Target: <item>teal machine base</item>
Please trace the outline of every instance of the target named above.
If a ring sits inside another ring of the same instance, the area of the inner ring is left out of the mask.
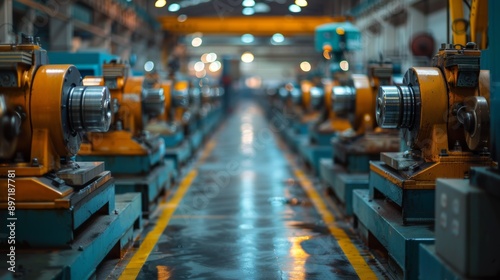
[[[115,187],[109,171],[103,171],[99,177],[90,182],[83,188],[73,193],[66,197],[70,202],[70,209],[58,208],[50,208],[28,209],[18,207],[15,213],[16,223],[16,246],[20,247],[39,248],[63,248],[68,246],[73,243],[78,232],[87,225],[87,221],[98,215],[110,215],[115,208]],[[0,229],[0,244],[7,246],[7,227]],[[8,220],[7,211],[1,211],[0,216],[3,220]],[[56,184],[43,176],[40,180],[48,184]]]
[[[175,133],[170,135],[162,134],[160,136],[163,140],[167,149],[170,148],[172,148],[178,146],[184,139],[184,134],[182,130],[180,130]]]
[[[78,156],[81,160],[92,161],[104,161],[106,170],[111,170],[113,176],[116,180],[115,189],[115,193],[120,194],[130,192],[141,192],[143,200],[142,206],[144,214],[147,216],[153,208],[160,195],[165,192],[171,182],[172,168],[171,164],[166,165],[163,156],[166,152],[163,143],[160,148],[146,156]]]
[[[403,225],[401,212],[396,209],[389,203],[382,199],[371,199],[368,190],[354,190],[353,195],[353,208],[358,231],[368,244],[371,249],[379,250],[386,254],[388,262],[388,272],[393,275],[395,279],[418,279],[419,271],[419,256],[420,244],[432,244],[434,241],[434,234],[431,229],[432,225],[425,224],[407,225]]]
[[[116,195],[116,201],[113,213],[99,216],[94,219],[88,225],[66,249],[55,250],[51,248],[45,249],[16,249],[16,279],[66,279],[64,280],[92,279],[95,275],[97,267],[106,259],[118,259],[122,257],[120,253],[130,245],[142,227],[140,194],[134,193]],[[13,275],[7,268],[7,263],[2,262],[0,276],[4,280]],[[37,230],[35,234],[40,235]]]
[[[166,149],[165,156],[167,159],[171,159],[174,163],[175,169],[178,170],[185,164],[190,157],[192,153],[191,149],[191,145],[187,139],[185,139],[181,144],[176,147]]]
[[[432,223],[434,220],[434,211],[435,191],[432,189],[405,189],[399,187],[386,178],[377,173],[372,171],[369,178],[370,192],[371,197],[380,198],[388,198],[402,209],[402,221],[404,224],[409,223]],[[384,168],[386,172],[386,176],[390,176],[403,181],[404,178],[389,168]],[[372,161],[371,164],[379,168],[383,168],[384,163],[379,161]]]
[[[344,207],[344,214],[348,216],[353,216],[353,191],[357,189],[368,189],[368,173],[349,173],[341,166],[337,164],[334,164],[331,158],[320,160],[320,179],[334,194]]]
[[[333,158],[333,150],[330,142],[332,137],[335,133],[320,133],[315,129],[313,128],[313,124],[310,124],[308,129],[309,141],[299,143],[297,148],[301,156],[304,161],[312,170],[317,177],[320,173],[320,160],[323,158]]]
[[[163,164],[158,165],[151,170],[149,174],[145,175],[116,175],[115,189],[117,194],[121,194],[135,192],[141,193],[142,197],[142,212],[145,217],[149,216],[154,210],[170,186],[171,181],[169,169],[173,167],[162,163]]]
[[[384,142],[382,146],[392,149],[398,149],[399,138],[391,135],[370,134],[355,138],[349,139],[342,138],[343,136],[332,138],[333,154],[334,161],[336,164],[332,167],[335,169],[331,184],[331,188],[335,195],[345,205],[345,214],[351,216],[353,213],[353,190],[360,189],[369,189],[370,160],[380,160],[380,153],[383,148],[375,146]]]
[[[203,135],[201,131],[199,130],[195,131],[188,137],[188,138],[191,148],[191,149],[193,152],[193,153],[199,149],[203,141]]]
[[[321,159],[320,160],[320,165],[319,174],[320,180],[326,187],[330,188],[333,186],[334,180],[334,171],[335,173],[333,161],[331,158],[323,158]]]
[[[191,146],[188,140],[184,139],[180,145],[174,148],[170,148],[166,149],[165,153],[165,157],[173,161],[175,166],[175,170],[180,170],[182,166],[186,163],[191,156]]]
[[[324,146],[312,144],[309,142],[307,143],[303,143],[298,146],[298,149],[302,158],[306,163],[313,171],[316,176],[320,174],[319,168],[320,170],[320,159],[327,158],[331,159],[333,155],[333,151],[331,145]]]
[[[292,128],[288,128],[290,129],[285,129],[284,133],[284,137],[285,141],[292,151],[297,152],[299,151],[299,147],[308,143],[310,137],[306,134],[299,134]]]
[[[312,129],[310,130],[311,138],[311,142],[317,145],[322,146],[328,146],[331,148],[332,145],[331,144],[332,138],[335,137],[336,133],[322,133],[316,130],[317,129]]]

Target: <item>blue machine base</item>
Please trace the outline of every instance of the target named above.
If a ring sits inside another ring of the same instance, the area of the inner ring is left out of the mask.
[[[335,194],[344,205],[345,209],[345,214],[349,216],[353,216],[353,191],[357,189],[368,189],[369,175],[368,173],[362,173],[352,174],[348,173],[339,166],[334,174],[334,182],[332,188]]]
[[[180,171],[181,166],[186,163],[189,158],[191,155],[191,149],[189,141],[185,139],[178,147],[166,149],[165,157],[174,161],[175,168]]]
[[[298,134],[291,128],[285,130],[285,141],[292,151],[297,152],[299,151],[299,147],[308,143],[309,140],[307,135],[306,134],[304,135]]]
[[[165,165],[160,165],[152,169],[148,175],[142,176],[115,176],[115,190],[117,195],[118,194],[137,192],[141,193],[142,201],[142,212],[144,216],[146,216],[153,212],[159,201],[170,186],[170,177],[169,166]]]
[[[420,272],[419,270],[420,279],[445,279],[449,280],[470,279],[460,274],[447,264],[436,254],[434,245],[420,245],[419,260]]]
[[[330,148],[332,147],[332,143],[331,142],[333,137],[335,137],[336,133],[321,133],[317,131],[313,130],[310,131],[312,142],[313,140],[316,145],[325,146],[329,146]]]
[[[105,169],[110,171],[114,176],[120,174],[141,174],[149,172],[152,166],[156,165],[161,160],[166,148],[162,147],[154,152],[148,155],[140,156],[123,156],[119,155],[105,156],[96,156],[78,155],[77,158],[78,161],[82,161],[105,162]]]
[[[140,194],[132,193],[116,196],[116,203],[115,212],[109,215],[98,216],[78,237],[69,249],[54,250],[50,249],[32,249],[28,250],[16,249],[16,271],[21,279],[63,279],[67,280],[88,279],[94,277],[97,268],[106,258],[121,259],[121,250],[129,246],[143,225],[140,214],[141,206]],[[14,275],[6,269],[7,262],[1,262],[0,267],[0,279],[8,279]],[[23,267],[22,272],[19,267]]]
[[[299,151],[303,159],[312,169],[315,175],[319,175],[320,159],[325,158],[332,159],[333,155],[332,145],[326,146],[322,146],[308,143],[304,145],[304,144],[298,146]]]
[[[358,222],[358,230],[367,242],[369,247],[373,248],[380,244],[387,253],[388,259],[388,272],[392,274],[397,279],[418,279],[419,269],[419,248],[420,244],[432,244],[434,241],[434,235],[431,229],[432,225],[418,225],[406,226],[402,225],[402,214],[392,206],[383,200],[375,199],[370,199],[368,190],[354,190],[353,197],[353,210]]]
[[[370,196],[377,198],[386,197],[398,205],[403,209],[402,214],[404,224],[405,223],[418,222],[425,222],[429,223],[434,221],[434,212],[435,190],[431,189],[406,189],[398,187],[387,178],[380,175],[376,172],[370,171],[370,180],[369,184],[370,188]],[[392,172],[387,168],[383,169],[389,171],[392,176],[402,181],[404,180],[402,177]],[[383,164],[380,162],[371,161],[370,164],[378,166],[380,169]]]
[[[193,152],[198,150],[200,147],[203,141],[203,136],[201,131],[197,130],[188,137],[191,148],[191,149]]]
[[[170,179],[170,186],[171,186],[175,185],[176,181],[177,183],[179,179],[179,172],[176,168],[175,163],[173,159],[166,159],[165,158],[164,163],[167,168],[168,175]]]
[[[214,131],[216,125],[219,121],[219,113],[215,110],[210,112],[209,112],[206,117],[202,120],[202,130],[203,136],[205,139],[209,137]]]
[[[344,206],[344,215],[353,216],[353,191],[357,189],[368,189],[369,175],[368,173],[359,173],[351,174],[346,172],[344,168],[337,164],[333,164],[332,159],[321,159],[320,164],[320,177],[322,182],[329,188],[330,188],[336,197]]]
[[[321,159],[320,160],[320,168],[319,175],[321,182],[325,184],[328,188],[332,187],[334,182],[334,165],[332,159],[323,158]]]
[[[310,123],[306,123],[296,120],[295,119],[292,123],[292,127],[295,133],[302,135],[307,135],[309,131],[309,129]]]
[[[104,213],[110,214],[115,208],[115,200],[114,196],[115,190],[112,179],[95,190],[91,192],[69,209],[48,208],[34,209],[26,209],[20,208],[16,209],[16,217],[19,222],[16,223],[16,244],[19,246],[24,246],[42,248],[51,248],[55,247],[62,248],[67,248],[76,238],[75,234],[84,223],[92,217]],[[0,216],[3,220],[7,220],[7,211],[3,211]],[[7,244],[7,234],[0,239],[2,243]],[[84,189],[80,192],[85,193]]]
[[[164,141],[165,145],[166,148],[170,148],[175,147],[180,144],[183,140],[184,139],[184,135],[183,131],[179,131],[174,134],[170,135],[162,134],[161,137]]]

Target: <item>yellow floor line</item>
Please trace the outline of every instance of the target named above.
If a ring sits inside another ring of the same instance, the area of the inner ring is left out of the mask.
[[[364,258],[343,229],[339,228],[335,225],[335,217],[330,212],[321,196],[316,190],[312,183],[302,171],[292,164],[294,173],[303,188],[313,203],[325,222],[331,234],[337,241],[340,247],[360,279],[378,279],[375,273],[370,266],[369,266]]]
[[[123,271],[119,278],[121,280],[136,279],[145,262],[146,262],[149,256],[168,224],[179,204],[193,182],[197,175],[197,166],[205,160],[214,148],[216,144],[215,140],[212,139],[207,145],[196,166],[184,177],[174,195],[168,202],[159,204],[159,206],[162,211],[153,230],[149,232]]]

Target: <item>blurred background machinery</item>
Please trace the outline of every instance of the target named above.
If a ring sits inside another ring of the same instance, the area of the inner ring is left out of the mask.
[[[333,147],[333,159],[321,161],[321,178],[331,189],[335,195],[343,203],[346,215],[352,215],[352,190],[357,189],[364,189],[368,188],[369,161],[379,159],[381,152],[398,151],[400,139],[398,130],[377,127],[375,115],[376,99],[379,87],[383,85],[389,85],[394,83],[393,65],[389,62],[379,61],[381,62],[371,62],[368,66],[368,75],[352,74],[347,81],[340,85],[332,87],[333,110],[339,116],[349,120],[351,127],[338,134],[332,141]]]

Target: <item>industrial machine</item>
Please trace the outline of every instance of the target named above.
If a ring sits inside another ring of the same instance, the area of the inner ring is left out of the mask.
[[[0,228],[0,240],[3,250],[8,249],[9,261],[1,263],[2,273],[13,273],[26,279],[33,279],[40,276],[63,277],[70,279],[83,279],[91,277],[100,263],[108,256],[120,257],[119,251],[132,239],[134,229],[140,225],[141,217],[138,213],[141,208],[140,193],[115,196],[114,181],[103,162],[88,161],[84,162],[74,160],[86,133],[102,133],[108,130],[112,116],[109,89],[104,86],[83,86],[79,70],[72,65],[58,65],[48,64],[47,53],[32,36],[21,35],[21,39],[18,43],[0,45],[0,71],[2,78],[0,82],[0,188],[0,217],[10,226]]]
[[[333,87],[333,110],[339,116],[349,120],[351,128],[345,130],[332,139],[333,149],[333,160],[323,160],[322,168],[327,174],[324,179],[339,200],[344,204],[346,215],[352,215],[352,189],[368,189],[369,160],[379,160],[381,152],[398,152],[400,139],[398,130],[381,128],[377,126],[375,114],[376,100],[379,86],[393,84],[393,67],[392,63],[380,61],[368,64],[368,75],[352,74],[344,85]]]
[[[480,70],[480,52],[475,43],[468,43],[464,46],[443,44],[438,53],[433,59],[433,67],[413,67],[406,72],[402,85],[392,86],[381,86],[378,93],[376,114],[377,122],[382,128],[399,128],[406,143],[401,152],[393,153],[381,153],[380,160],[370,162],[369,190],[355,190],[353,208],[359,222],[359,227],[377,239],[387,251],[390,263],[396,273],[405,278],[415,278],[418,274],[418,244],[433,242],[434,237],[429,228],[434,220],[435,187],[437,178],[466,178],[470,177],[469,168],[475,166],[493,166],[489,151],[489,72]]]
[[[323,89],[323,94],[321,100],[321,111],[312,124],[307,127],[307,141],[301,145],[300,153],[305,160],[312,168],[317,175],[328,176],[328,172],[321,172],[321,159],[331,159],[333,155],[333,151],[331,147],[331,140],[338,133],[350,128],[351,126],[347,118],[339,116],[333,109],[333,87],[347,83],[350,77],[348,57],[351,52],[361,49],[361,33],[354,25],[349,22],[343,22],[341,23],[333,23],[322,25],[316,28],[315,33],[315,47],[316,51],[320,52],[326,60],[326,78],[322,80],[320,85]]]
[[[224,95],[224,90],[213,80],[206,79],[201,81],[200,85],[201,87],[201,109],[200,114],[201,116],[202,130],[204,138],[207,138],[213,131],[217,125],[220,121],[223,113],[222,103],[222,99]]]
[[[191,120],[191,112],[188,111],[189,105],[188,84],[184,81],[175,81],[169,80],[161,81],[157,75],[149,78],[157,88],[162,88],[165,94],[165,108],[162,114],[147,125],[146,130],[160,135],[163,139],[166,149],[165,156],[173,161],[177,171],[189,159],[193,151],[189,139],[190,133],[190,129],[195,120]]]
[[[500,182],[500,172],[498,166],[492,167],[477,167],[471,168],[468,179],[438,179],[436,184],[435,205],[435,245],[421,245],[419,258],[420,264],[420,276],[431,279],[496,279],[500,277],[500,262],[498,255],[500,228],[500,194],[499,190]],[[496,162],[500,159],[500,132],[499,128],[500,122],[500,74],[498,50],[500,46],[499,38],[495,33],[495,28],[500,24],[494,12],[487,16],[488,11],[497,11],[500,7],[500,3],[496,1],[472,1],[471,11],[482,24],[476,24],[471,18],[471,28],[478,26],[482,28],[488,27],[489,36],[482,35],[483,40],[477,45],[486,47],[486,40],[490,46],[481,53],[481,69],[490,69],[490,75],[489,124],[483,120],[489,115],[487,111],[477,115],[477,110],[468,110],[463,112],[464,116],[472,122],[470,129],[474,128],[479,133],[490,130],[492,156]],[[488,17],[488,24],[484,23]]]
[[[309,127],[319,119],[323,105],[324,92],[321,86],[318,86],[315,82],[308,80],[301,81],[299,90],[291,89],[293,90],[287,90],[290,104],[286,107],[287,111],[284,112],[290,128],[285,131],[285,137],[286,141],[294,151],[302,152],[302,147],[308,142],[309,136]],[[307,158],[305,154],[302,155]]]
[[[106,85],[110,90],[113,101],[113,117],[109,132],[95,132],[89,133],[78,154],[79,159],[90,161],[103,161],[116,178],[116,193],[142,192],[143,213],[148,214],[156,204],[168,187],[171,174],[170,166],[165,164],[164,158],[165,154],[165,146],[162,138],[155,134],[145,130],[145,126],[150,119],[162,114],[165,107],[165,98],[163,88],[152,86],[151,81],[141,77],[128,76],[128,64],[117,61],[103,64],[103,77],[87,76],[83,81],[84,85]]]

